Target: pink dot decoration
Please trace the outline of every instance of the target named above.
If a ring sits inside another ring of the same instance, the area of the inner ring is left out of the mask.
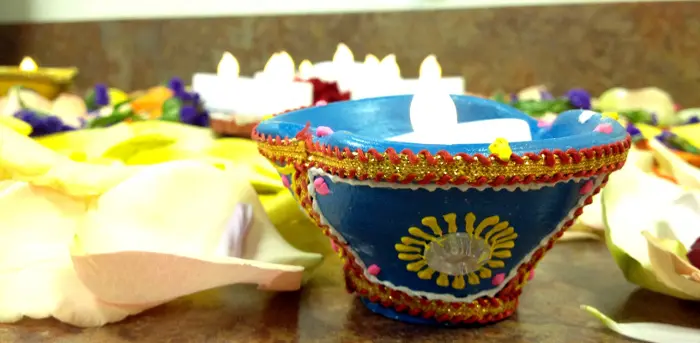
[[[497,286],[501,284],[505,281],[505,275],[504,273],[500,273],[495,275],[492,277],[492,284],[495,286]]]
[[[534,279],[535,274],[535,270],[533,268],[529,273],[528,277],[528,281],[532,281],[530,280]]]
[[[324,126],[318,126],[316,130],[316,136],[321,137],[327,136],[333,133],[334,132],[331,128]]]
[[[322,177],[319,177],[313,180],[314,188],[317,194],[322,195],[328,195],[330,192],[328,187],[325,181]]]
[[[591,180],[589,180],[584,183],[584,185],[580,188],[579,192],[581,195],[586,194],[587,194],[593,190],[593,181]]]
[[[369,266],[367,270],[369,274],[375,276],[379,274],[381,270],[380,267],[375,264],[373,264]]]
[[[538,120],[537,124],[538,128],[546,128],[551,127],[552,123],[550,121],[544,120]]]
[[[608,134],[612,133],[613,129],[613,128],[611,124],[599,124],[594,130],[594,131],[602,133]]]
[[[281,177],[284,187],[288,188],[290,187],[290,183],[289,179],[286,175],[282,175]]]
[[[324,100],[320,100],[318,101],[313,105],[318,106],[323,106],[328,104],[328,102]]]

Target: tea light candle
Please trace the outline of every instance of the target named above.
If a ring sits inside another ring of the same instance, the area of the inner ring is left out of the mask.
[[[233,55],[227,52],[223,54],[217,69],[217,74],[198,73],[193,76],[192,89],[199,94],[209,112],[221,112],[239,115],[251,116],[259,119],[266,115],[283,112],[287,110],[311,105],[313,101],[313,86],[307,82],[294,82],[295,70],[294,63],[288,53],[277,53],[270,58],[263,71],[254,78],[240,76],[240,70],[239,63]]]
[[[365,79],[363,85],[354,89],[352,94],[354,99],[370,98],[375,97],[416,93],[426,77],[433,79],[432,85],[438,88],[448,94],[465,94],[465,80],[461,77],[443,77],[441,67],[435,55],[430,55],[425,58],[420,66],[418,79],[403,79],[395,56],[392,54],[384,58],[379,64],[379,80],[373,79]],[[435,75],[426,75],[426,73],[432,73]]]
[[[77,68],[53,68],[39,67],[32,58],[27,56],[22,59],[19,65],[7,66],[0,66],[0,96],[7,94],[10,88],[16,86],[20,86],[32,89],[47,99],[54,99],[61,93],[66,91],[71,86],[74,79],[78,72]]]
[[[369,75],[369,70],[366,68],[364,63],[355,61],[354,55],[348,46],[343,43],[339,43],[331,61],[325,61],[306,65],[303,72],[300,65],[299,77],[303,79],[313,78],[317,78],[323,81],[330,82],[336,82],[341,91],[353,91],[358,80],[363,78]]]
[[[18,67],[20,71],[25,72],[36,72],[38,68],[38,66],[34,60],[31,57],[25,56],[20,63]]]
[[[468,144],[491,143],[500,137],[510,142],[527,141],[532,140],[529,124],[523,120],[510,118],[483,120],[458,123],[458,115],[456,107],[450,95],[435,86],[435,79],[430,80],[423,80],[418,91],[413,97],[409,111],[411,125],[414,131],[409,133],[389,138],[390,141],[394,141],[427,144]]]

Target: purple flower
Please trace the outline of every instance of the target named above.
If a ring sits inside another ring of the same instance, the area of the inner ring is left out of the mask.
[[[193,125],[201,127],[208,127],[210,123],[209,120],[209,116],[207,112],[204,112],[197,116],[192,124]]]
[[[569,100],[570,104],[575,108],[580,109],[591,109],[591,96],[586,90],[582,89],[572,89],[567,92],[566,96]]]
[[[655,125],[654,126],[658,125],[658,115],[656,113],[652,112],[651,114],[650,112],[650,119],[651,125]]]
[[[510,98],[510,102],[513,103],[517,102],[519,99],[518,94],[516,93],[511,93]]]
[[[184,91],[178,92],[180,93],[175,92],[174,96],[178,98],[183,102],[188,103],[193,102],[194,98],[194,94],[192,93],[187,92],[183,90]],[[193,105],[197,105],[195,104],[193,103]]]
[[[630,123],[629,123],[626,128],[627,133],[631,135],[630,136],[634,137],[641,136],[642,134],[640,130],[634,125]]]
[[[180,120],[182,123],[191,124],[195,122],[196,118],[198,115],[196,108],[192,106],[184,106],[181,108],[180,115]]]
[[[540,91],[540,94],[541,100],[553,100],[554,98],[554,97],[550,92],[546,91]]]
[[[168,88],[173,91],[173,92],[176,96],[182,94],[185,90],[184,84],[182,80],[181,79],[177,77],[173,77],[168,83]]]
[[[94,86],[95,98],[94,100],[96,105],[102,107],[100,106],[105,106],[109,105],[110,102],[110,98],[108,88],[105,84],[98,84]]]
[[[671,138],[675,137],[675,134],[669,131],[662,131],[660,134],[655,137],[658,140],[664,143],[668,143]]]

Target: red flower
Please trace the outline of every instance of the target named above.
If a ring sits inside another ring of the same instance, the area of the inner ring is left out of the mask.
[[[315,104],[320,101],[324,101],[327,103],[350,100],[350,92],[341,92],[338,86],[337,82],[328,82],[321,80],[317,78],[313,78],[305,81],[312,83],[314,91],[314,96],[313,103]]]

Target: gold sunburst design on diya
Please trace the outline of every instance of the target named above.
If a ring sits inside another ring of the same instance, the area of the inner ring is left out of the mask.
[[[475,227],[477,217],[471,212],[464,216],[465,224],[465,231],[460,231],[456,222],[457,216],[454,212],[442,216],[447,226],[446,232],[440,225],[437,218],[432,216],[422,218],[421,222],[426,229],[411,226],[408,230],[410,236],[401,237],[401,243],[394,245],[400,260],[408,262],[406,269],[417,274],[420,279],[431,280],[437,275],[436,284],[442,287],[450,287],[460,290],[466,288],[466,281],[471,285],[478,285],[482,279],[488,279],[492,277],[492,269],[505,267],[504,259],[511,258],[510,249],[514,247],[517,234],[509,222],[500,220],[499,216],[493,216],[485,218]]]

